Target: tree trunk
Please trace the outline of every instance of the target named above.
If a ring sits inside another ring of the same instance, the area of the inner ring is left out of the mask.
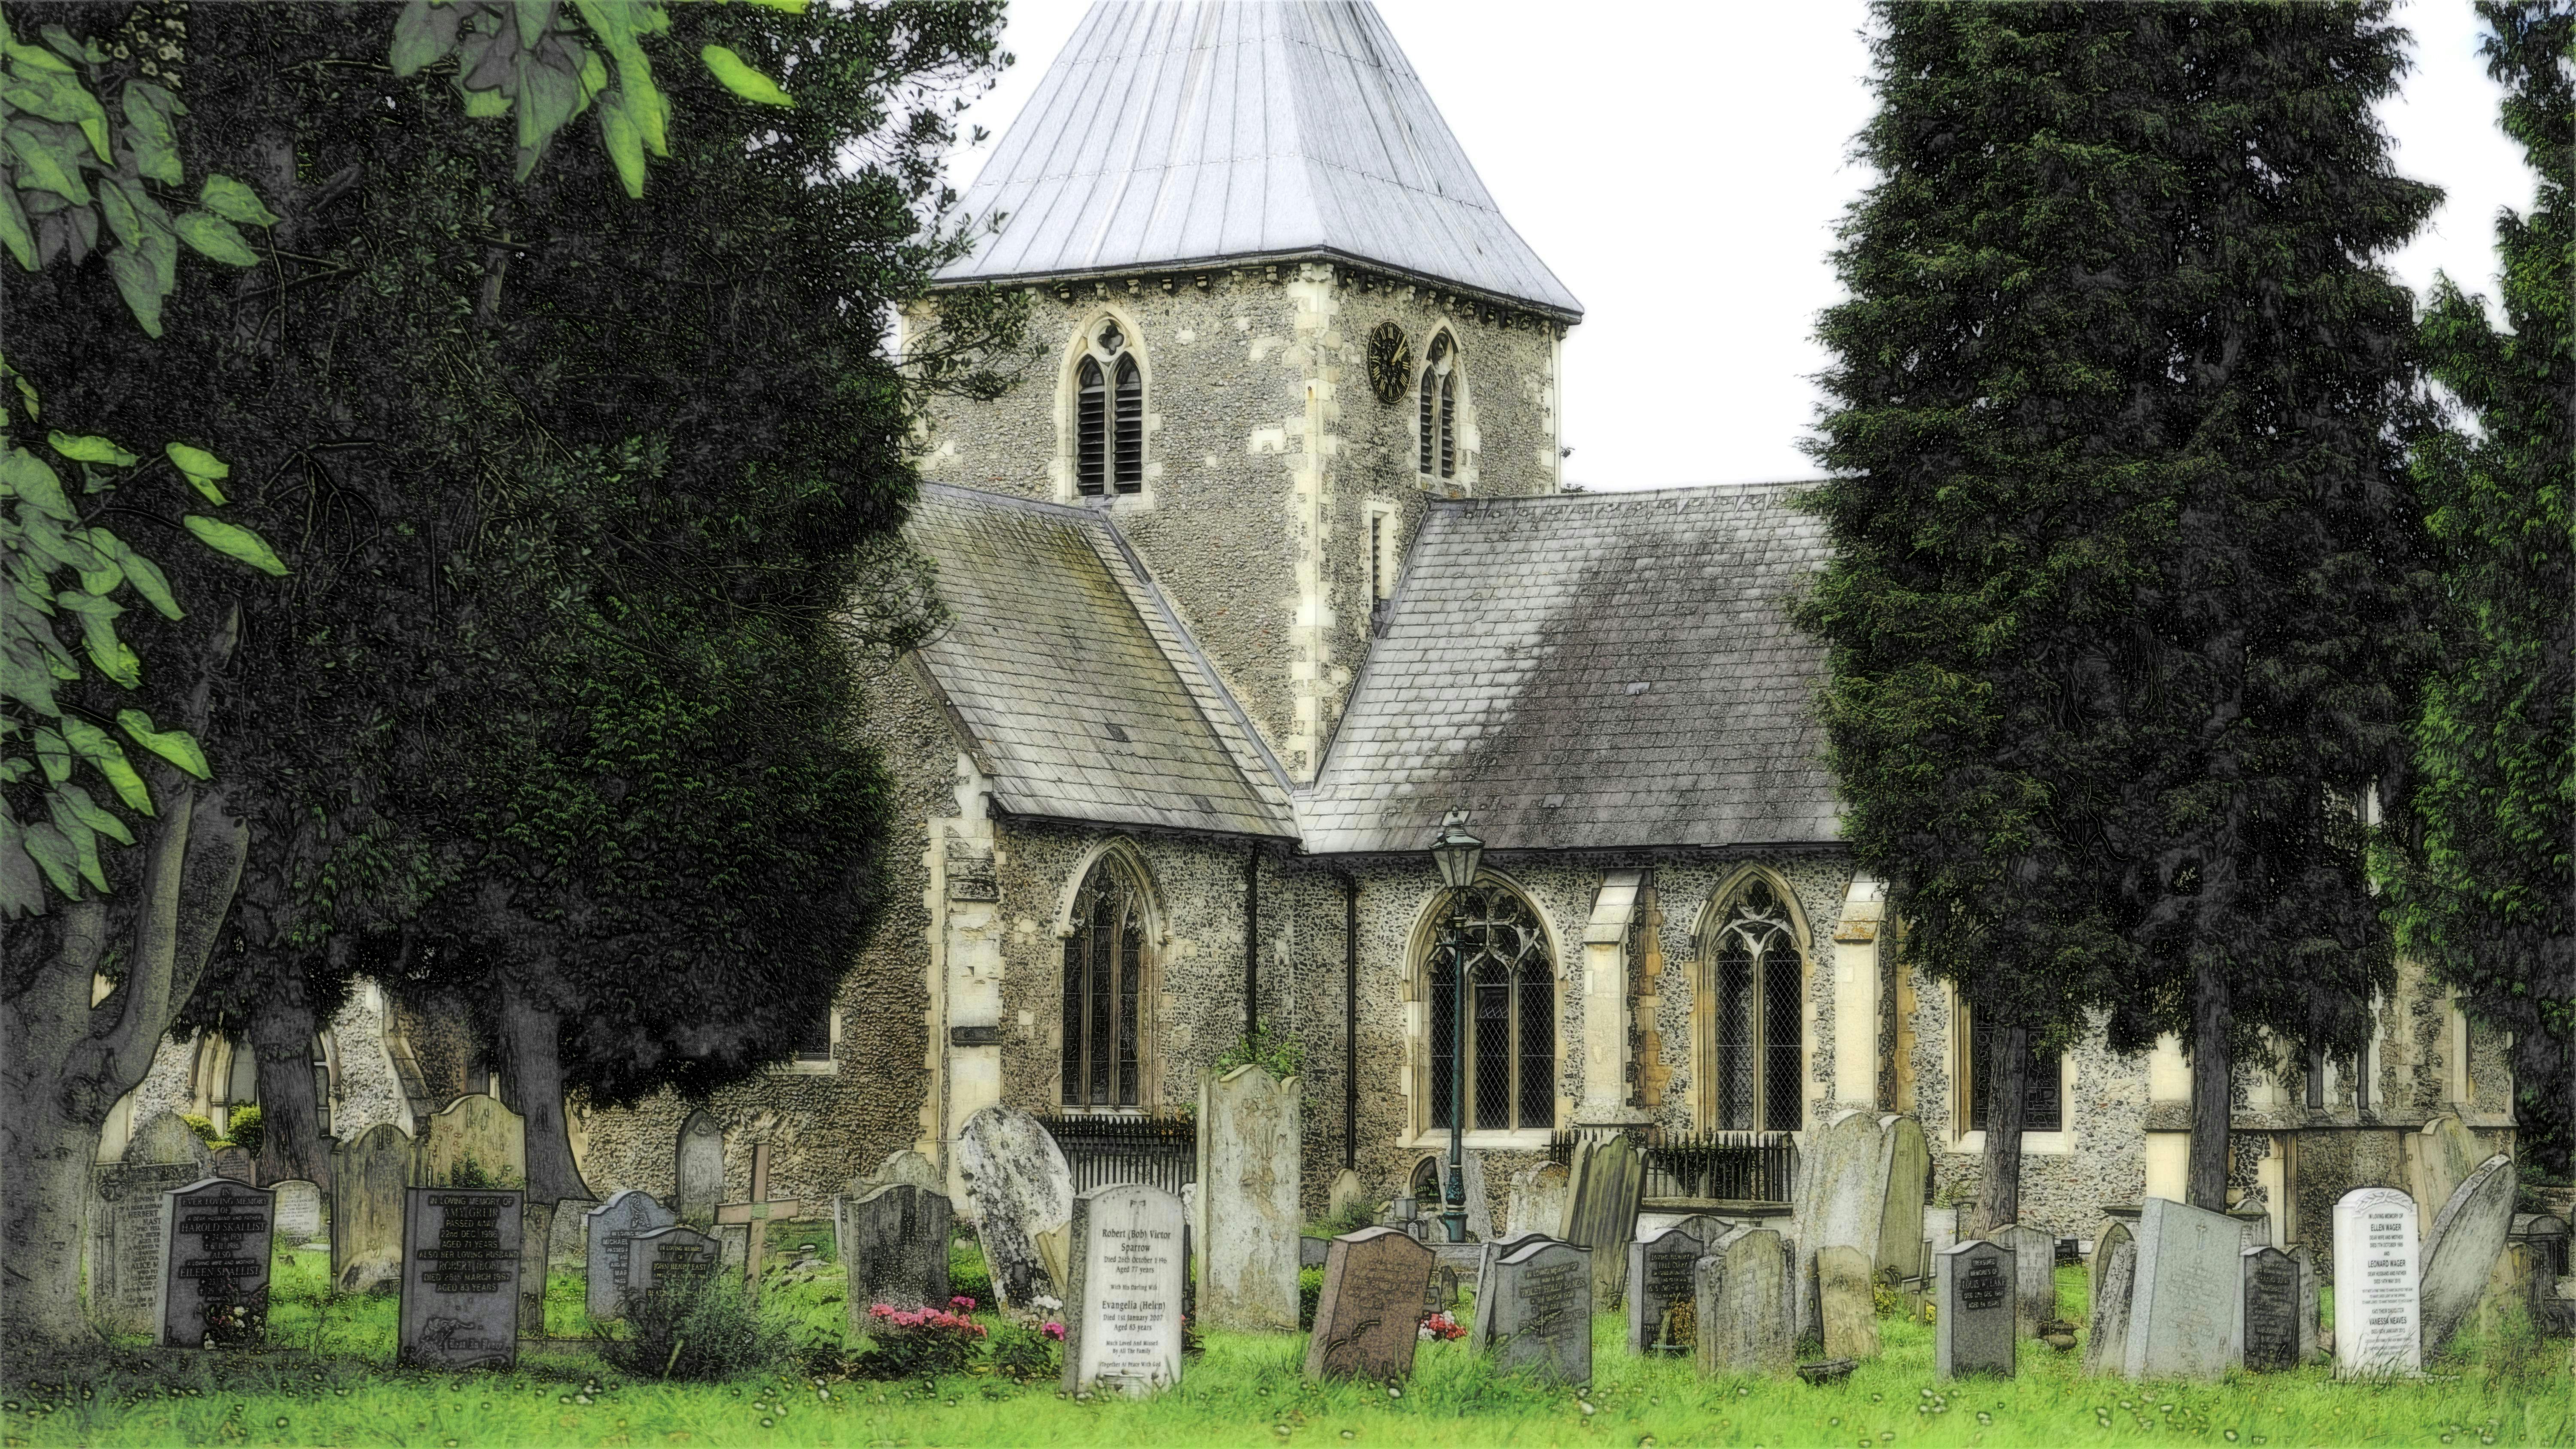
[[[2022,1134],[2026,1111],[2029,1031],[2016,1024],[2007,1028],[1978,1030],[1976,1045],[1986,1053],[1986,1078],[1989,1085],[1980,1185],[1972,1233],[1981,1238],[2018,1221],[2019,1181],[2023,1155]]]
[[[257,1180],[264,1185],[295,1179],[313,1182],[327,1192],[329,1185],[329,1157],[311,1061],[316,1030],[299,965],[290,960],[274,964],[271,986],[252,1009],[246,1032],[256,1057],[258,1095],[262,1116],[262,1143],[256,1164]]]
[[[2232,1018],[2230,988],[2220,965],[2205,961],[2196,972],[2191,1056],[2191,1126],[2185,1197],[2189,1205],[2223,1213],[2227,1209],[2232,1093],[2232,1059],[2230,1041]]]
[[[559,1054],[560,1012],[541,1006],[523,985],[505,984],[500,1014],[500,1046],[504,1067],[503,1094],[523,1119],[528,1201],[532,1204],[592,1198],[576,1167],[569,1142]]]

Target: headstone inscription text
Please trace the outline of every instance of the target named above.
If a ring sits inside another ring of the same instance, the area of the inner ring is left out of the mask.
[[[2242,1279],[2243,1364],[2249,1369],[2263,1371],[2291,1369],[2298,1365],[2300,1348],[2297,1318],[2300,1297],[2297,1270],[2289,1255],[2276,1248],[2264,1246],[2239,1250]]]
[[[1179,1197],[1149,1185],[1125,1184],[1093,1189],[1075,1196],[1070,1221],[1063,1388],[1075,1394],[1103,1385],[1135,1396],[1179,1383],[1181,1375],[1181,1329],[1184,1256],[1184,1214]]]
[[[516,1190],[416,1187],[406,1191],[404,1250],[398,1347],[402,1361],[435,1368],[509,1367],[515,1363],[523,1205],[523,1192]]]
[[[1695,1265],[1707,1248],[1702,1238],[1676,1226],[1630,1245],[1627,1301],[1628,1345],[1630,1352],[1675,1355],[1689,1355],[1696,1340]]]
[[[180,1348],[248,1347],[264,1339],[270,1285],[274,1194],[224,1178],[213,1178],[165,1194],[162,1201],[163,1258],[155,1315],[160,1346]]]
[[[2016,1330],[2016,1261],[2013,1253],[1997,1244],[1971,1238],[1939,1253],[1935,1260],[1935,1375],[1942,1380],[1980,1373],[2012,1376],[2015,1372],[2018,1337]]]
[[[1591,1381],[1591,1321],[1594,1279],[1589,1250],[1568,1243],[1537,1242],[1495,1262],[1493,1273],[1494,1295],[1492,1303],[1479,1302],[1478,1313],[1493,1315],[1493,1350],[1496,1366],[1504,1370],[1525,1369],[1542,1379],[1574,1385]]]
[[[661,1289],[696,1287],[716,1277],[720,1267],[720,1245],[717,1238],[679,1224],[637,1234],[629,1244],[628,1291],[638,1295]]]
[[[2335,1358],[2338,1378],[2415,1374],[2422,1369],[2417,1206],[2404,1192],[2387,1188],[2361,1188],[2345,1194],[2334,1207]]]
[[[1337,1237],[1328,1243],[1323,1283],[1304,1369],[1309,1378],[1358,1378],[1376,1382],[1408,1376],[1413,1363],[1419,1313],[1432,1277],[1436,1254],[1397,1227],[1381,1226]]]
[[[201,1140],[177,1117],[165,1112],[149,1118],[131,1137],[118,1161],[96,1165],[91,1172],[87,1265],[90,1311],[101,1323],[119,1331],[160,1335],[155,1309],[159,1268],[163,1257],[163,1195],[211,1176],[211,1157]]]

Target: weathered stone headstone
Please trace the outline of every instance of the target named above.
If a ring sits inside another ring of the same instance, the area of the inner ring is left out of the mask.
[[[1484,1154],[1480,1150],[1468,1149],[1461,1152],[1468,1233],[1478,1241],[1496,1236],[1493,1220],[1493,1211],[1485,1174]]]
[[[888,1154],[873,1171],[854,1181],[846,1197],[864,1197],[876,1187],[903,1185],[946,1196],[948,1183],[936,1164],[924,1154],[911,1149],[899,1149]]]
[[[1923,1234],[1928,1247],[1925,1260],[1925,1273],[1927,1278],[1930,1270],[1930,1255],[1947,1249],[1958,1242],[1958,1209],[1954,1206],[1928,1206],[1923,1209]]]
[[[1329,1242],[1323,1284],[1304,1368],[1308,1378],[1351,1377],[1376,1382],[1408,1376],[1413,1362],[1420,1312],[1431,1286],[1436,1254],[1397,1228],[1381,1226],[1337,1237]]]
[[[705,1284],[723,1272],[722,1247],[718,1239],[680,1223],[635,1234],[628,1246],[628,1293],[640,1295],[663,1289]]]
[[[1425,1314],[1452,1312],[1460,1306],[1461,1287],[1459,1274],[1454,1264],[1442,1263],[1435,1270],[1431,1279]]]
[[[1875,1113],[1846,1109],[1832,1115],[1800,1153],[1797,1164],[1790,1237],[1797,1257],[1791,1286],[1796,1305],[1795,1325],[1799,1338],[1822,1336],[1821,1310],[1815,1298],[1815,1254],[1825,1246],[1855,1247],[1876,1262],[1879,1256],[1879,1234],[1888,1217],[1887,1174],[1893,1162],[1888,1141],[1889,1132]]]
[[[676,1192],[672,1205],[681,1221],[703,1227],[713,1223],[716,1209],[725,1200],[725,1152],[722,1126],[713,1116],[702,1109],[691,1112],[676,1138],[674,1150]]]
[[[2107,1224],[2096,1239],[2092,1252],[2087,1260],[2088,1304],[2099,1298],[2106,1268],[2115,1244],[2134,1244],[2134,1237],[2126,1223],[2114,1220]],[[2134,1271],[2134,1250],[2131,1264]]]
[[[1329,1191],[1328,1216],[1333,1221],[1342,1221],[1356,1213],[1371,1210],[1374,1204],[1359,1174],[1353,1169],[1345,1168],[1336,1173]]]
[[[2136,1232],[2137,1264],[2122,1371],[2127,1378],[2220,1378],[2229,1364],[2241,1361],[2243,1294],[2238,1262],[2242,1244],[2242,1227],[2226,1215],[2152,1197],[2144,1203]]]
[[[1506,1235],[1537,1233],[1553,1234],[1562,1228],[1569,1180],[1568,1167],[1551,1161],[1538,1164],[1515,1175],[1507,1205]]]
[[[1493,1318],[1483,1307],[1491,1298],[1494,1280],[1493,1275],[1494,1266],[1500,1259],[1531,1245],[1559,1240],[1541,1232],[1527,1232],[1480,1244],[1476,1291],[1478,1310],[1470,1332],[1471,1342],[1478,1348],[1490,1347]]]
[[[2493,1154],[2454,1114],[2442,1113],[2427,1121],[2420,1131],[2403,1139],[2407,1177],[2419,1214],[2418,1240],[2429,1252],[2434,1218],[2468,1176]],[[2428,1342],[2426,1353],[2435,1352]]]
[[[1670,1228],[1630,1243],[1627,1299],[1628,1347],[1632,1353],[1688,1355],[1695,1344],[1696,1302],[1695,1270],[1698,1259],[1707,1252],[1707,1240],[1680,1228]]]
[[[2421,1370],[2422,1356],[2417,1211],[2411,1198],[2394,1188],[2357,1188],[2340,1198],[2333,1209],[2335,1314],[2334,1347],[2338,1378],[2415,1374]]]
[[[1007,1307],[1026,1308],[1036,1296],[1062,1297],[1063,1282],[1050,1273],[1039,1252],[1037,1236],[1068,1225],[1074,1200],[1069,1167],[1050,1133],[1029,1113],[997,1106],[981,1109],[967,1120],[957,1145],[958,1165],[977,1220],[977,1234],[997,1296]]]
[[[415,1160],[414,1143],[408,1132],[390,1123],[377,1123],[354,1140],[334,1147],[329,1222],[332,1280],[341,1292],[357,1292],[394,1287],[401,1279],[406,1192]]]
[[[2298,1285],[2298,1362],[2303,1365],[2314,1360],[2320,1349],[2321,1304],[2321,1285],[2313,1251],[2304,1245],[2290,1251],[2290,1255]]]
[[[1884,1206],[1873,1258],[1873,1272],[1893,1271],[1898,1278],[1917,1278],[1927,1270],[1921,1254],[1925,1235],[1925,1198],[1931,1170],[1930,1152],[1919,1121],[1909,1115],[1889,1114],[1879,1118],[1884,1152],[1883,1183]]]
[[[2015,1254],[1997,1244],[1973,1239],[1957,1244],[1938,1255],[1935,1270],[1935,1378],[1947,1379],[1977,1374],[2015,1375],[2018,1340]]]
[[[212,1176],[246,1185],[256,1184],[256,1164],[251,1152],[235,1144],[212,1149],[210,1156]]]
[[[1330,1239],[1307,1235],[1301,1237],[1298,1242],[1299,1264],[1301,1270],[1311,1268],[1323,1268],[1327,1263]]]
[[[2256,1371],[2275,1371],[2296,1368],[2300,1362],[2299,1301],[2299,1273],[2289,1255],[2273,1247],[2240,1248],[2242,1361],[2245,1368]]]
[[[2018,1297],[2017,1330],[2025,1337],[2040,1338],[2047,1322],[2057,1317],[2054,1236],[2041,1229],[2009,1224],[1991,1234],[1988,1240],[2015,1252]]]
[[[119,1160],[92,1168],[88,1231],[88,1285],[91,1313],[104,1325],[123,1332],[159,1334],[155,1307],[163,1245],[163,1195],[212,1176],[211,1156],[201,1139],[174,1115],[160,1112],[138,1127]]]
[[[1093,1189],[1077,1196],[1072,1204],[1062,1386],[1066,1392],[1086,1392],[1100,1386],[1138,1395],[1179,1383],[1181,1376],[1185,1214],[1177,1196],[1148,1185],[1127,1184]]]
[[[498,1099],[483,1093],[460,1097],[427,1120],[415,1150],[414,1186],[442,1186],[522,1188],[526,1182],[523,1120]]]
[[[275,1233],[292,1247],[298,1248],[321,1240],[326,1230],[322,1191],[318,1185],[302,1179],[289,1179],[270,1185],[275,1197]]]
[[[1822,1318],[1824,1351],[1828,1358],[1870,1359],[1878,1356],[1880,1344],[1876,1323],[1869,1259],[1860,1249],[1830,1245],[1816,1254],[1817,1288]]]
[[[900,1309],[945,1308],[950,1295],[948,1247],[953,1209],[947,1197],[905,1183],[881,1187],[861,1198],[839,1197],[834,1204],[840,1255],[845,1269],[847,1313],[853,1333],[864,1332],[869,1309],[878,1303]]]
[[[1206,1326],[1248,1331],[1296,1331],[1299,1319],[1297,1242],[1300,1226],[1300,1120],[1297,1079],[1279,1080],[1256,1064],[1202,1079],[1197,1125],[1199,1203],[1193,1224],[1200,1261],[1197,1289],[1198,1317]]]
[[[1560,1242],[1538,1242],[1497,1260],[1491,1276],[1492,1297],[1477,1304],[1479,1318],[1492,1317],[1491,1350],[1499,1370],[1527,1369],[1542,1380],[1580,1385],[1591,1381],[1591,1322],[1594,1276],[1584,1247]]]
[[[606,1203],[585,1213],[586,1308],[590,1317],[603,1322],[622,1315],[621,1300],[632,1284],[629,1271],[631,1243],[637,1235],[677,1224],[678,1215],[643,1190],[629,1189],[616,1192]]]
[[[1694,1362],[1702,1375],[1768,1375],[1788,1372],[1794,1359],[1787,1274],[1792,1255],[1775,1229],[1735,1227],[1716,1240],[1694,1266]]]
[[[517,1190],[428,1187],[407,1188],[398,1342],[399,1361],[436,1369],[514,1366],[516,1353],[523,1193]]]
[[[2088,1330],[2083,1363],[2087,1374],[2117,1374],[2126,1363],[2126,1342],[2135,1280],[2136,1250],[2134,1240],[2125,1225],[2113,1224],[2097,1245],[2088,1306]]]
[[[1569,1187],[1562,1238],[1571,1245],[1588,1249],[1593,1279],[1591,1301],[1606,1308],[1620,1300],[1626,1277],[1629,1244],[1634,1238],[1638,1213],[1642,1205],[1645,1162],[1635,1142],[1624,1133],[1593,1145],[1591,1152],[1580,1155]]]
[[[2441,1353],[2484,1295],[2509,1231],[2517,1186],[2517,1170],[2512,1158],[2497,1153],[2469,1173],[2436,1215],[2430,1234],[2423,1240],[2421,1276],[2422,1352],[2427,1358]]]
[[[179,1348],[252,1347],[264,1341],[269,1298],[274,1202],[270,1192],[228,1179],[210,1178],[163,1195],[162,1256],[154,1315],[159,1346]]]

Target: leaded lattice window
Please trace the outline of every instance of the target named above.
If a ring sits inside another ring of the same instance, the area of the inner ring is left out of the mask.
[[[1140,1021],[1146,930],[1142,894],[1125,871],[1105,859],[1091,870],[1075,902],[1072,933],[1065,941],[1062,988],[1061,1102],[1068,1107],[1123,1107],[1141,1104]]]
[[[1786,908],[1766,881],[1755,879],[1725,914],[1714,944],[1714,1125],[1720,1129],[1794,1131],[1802,1125],[1799,1078],[1802,1038],[1802,960]]]
[[[1090,346],[1075,368],[1075,479],[1078,492],[1088,497],[1140,492],[1144,468],[1144,387],[1141,368],[1116,322],[1105,322],[1089,340]]]
[[[2064,1130],[2060,1067],[2058,1058],[2044,1055],[2033,1045],[2024,1066],[2024,1132],[2052,1132]],[[1986,1131],[1988,1107],[1992,1098],[1990,1052],[1991,1042],[1978,1033],[1973,1014],[1962,1012],[1967,1019],[1968,1078],[1970,1091],[1969,1131]]]
[[[1553,960],[1543,928],[1529,905],[1505,886],[1481,883],[1465,892],[1461,922],[1444,919],[1428,972],[1432,1126],[1444,1128],[1452,1123],[1459,1038],[1456,984],[1462,955],[1467,973],[1466,1077],[1471,1108],[1469,1130],[1552,1129],[1555,1125],[1556,1033]]]

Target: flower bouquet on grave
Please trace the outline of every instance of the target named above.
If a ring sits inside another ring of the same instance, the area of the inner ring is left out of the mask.
[[[982,1357],[989,1334],[984,1326],[961,1314],[939,1309],[903,1310],[879,1303],[869,1307],[866,1323],[868,1346],[851,1365],[854,1376],[884,1380],[917,1379],[970,1371]]]
[[[1424,1341],[1450,1341],[1465,1337],[1466,1330],[1447,1312],[1435,1312],[1422,1320],[1419,1329],[1419,1338]]]

